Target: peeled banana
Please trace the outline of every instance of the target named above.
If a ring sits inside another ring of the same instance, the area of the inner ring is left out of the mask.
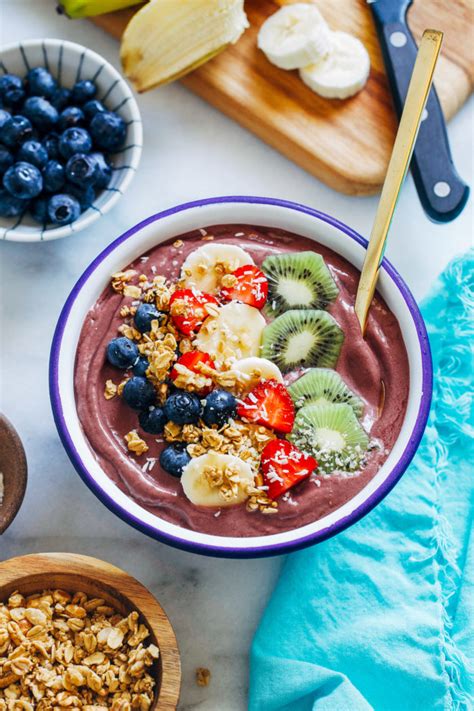
[[[135,5],[140,3],[144,0],[59,0],[58,5],[58,11],[62,12],[71,18],[80,18],[104,14]]]
[[[199,66],[239,39],[244,30],[248,27],[248,20],[243,8],[243,0],[152,0],[135,14],[126,28],[121,44],[121,59],[125,73],[138,91],[142,92],[180,77]]]

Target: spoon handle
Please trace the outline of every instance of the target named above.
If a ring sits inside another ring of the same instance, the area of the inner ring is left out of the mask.
[[[423,34],[410,82],[406,99],[376,214],[362,271],[356,296],[355,309],[364,335],[368,313],[374,294],[389,229],[402,185],[409,166],[425,105],[428,98],[443,37],[443,32],[427,29]]]

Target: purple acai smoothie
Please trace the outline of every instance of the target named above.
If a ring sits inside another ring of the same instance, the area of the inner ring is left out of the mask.
[[[146,433],[139,426],[136,412],[128,407],[119,394],[106,400],[104,393],[105,382],[120,383],[123,376],[106,359],[107,344],[118,335],[118,328],[124,324],[124,314],[137,303],[136,294],[124,295],[107,286],[87,314],[78,343],[75,367],[75,393],[78,415],[90,447],[102,469],[131,498],[158,517],[188,529],[215,535],[247,537],[273,534],[301,527],[330,513],[355,496],[376,474],[392,449],[401,429],[407,405],[409,386],[408,359],[399,324],[382,299],[377,294],[372,304],[365,339],[361,334],[353,306],[360,273],[354,266],[333,251],[309,239],[277,229],[244,225],[223,225],[194,231],[158,245],[124,269],[137,271],[130,284],[148,283],[161,274],[173,285],[179,280],[183,262],[192,251],[206,243],[237,245],[249,253],[258,267],[268,255],[313,251],[322,256],[339,290],[339,295],[326,309],[344,332],[344,340],[335,368],[347,385],[364,402],[360,423],[369,437],[371,445],[360,469],[347,475],[340,472],[322,476],[318,470],[278,499],[278,511],[272,515],[250,510],[243,504],[227,507],[196,506],[185,495],[179,478],[172,476],[161,468],[158,459],[164,446],[163,437]],[[148,445],[148,451],[139,455],[130,451],[123,437],[133,430]],[[295,371],[284,374],[284,382],[288,385],[302,373]]]

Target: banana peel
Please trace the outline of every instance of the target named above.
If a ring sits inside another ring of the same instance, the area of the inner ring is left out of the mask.
[[[58,5],[58,11],[65,14],[72,19],[84,18],[108,13],[142,3],[144,0],[59,0]]]
[[[249,24],[243,6],[243,0],[152,0],[133,16],[126,28],[122,38],[121,51],[121,60],[124,71],[138,92],[142,92],[178,79],[201,65],[224,50],[228,45],[236,42]]]

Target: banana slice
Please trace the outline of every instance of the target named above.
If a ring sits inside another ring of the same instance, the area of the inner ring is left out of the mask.
[[[245,304],[233,301],[219,308],[217,316],[211,316],[207,318],[196,337],[194,343],[198,350],[208,353],[214,360],[217,367],[221,367],[226,360],[237,360],[259,354],[263,330],[266,324],[265,320],[258,309]]]
[[[304,83],[314,91],[323,97],[343,99],[354,95],[364,87],[370,72],[370,59],[366,49],[360,40],[344,32],[332,32],[332,50],[328,55],[317,62],[300,70],[300,76]]]
[[[318,61],[329,53],[331,49],[331,33],[323,17],[315,5],[306,3],[295,3],[283,7],[268,18],[261,26],[258,37],[258,46],[273,64],[283,69],[289,70],[301,68]]]
[[[283,382],[283,377],[278,367],[273,363],[267,359],[258,357],[249,357],[236,361],[232,366],[232,372],[237,373],[238,381],[240,388],[240,393],[243,394],[250,392],[261,380],[274,379],[279,382]]]
[[[226,273],[248,264],[254,264],[252,257],[245,251],[238,246],[219,243],[213,243],[201,246],[189,254],[182,266],[181,278],[188,287],[196,288],[207,293],[216,293],[219,289],[221,276]]]
[[[211,450],[205,454],[191,460],[184,469],[181,479],[181,483],[186,496],[194,505],[210,507],[227,507],[242,503],[248,498],[247,487],[254,483],[254,475],[249,464],[236,456],[218,453]]]

